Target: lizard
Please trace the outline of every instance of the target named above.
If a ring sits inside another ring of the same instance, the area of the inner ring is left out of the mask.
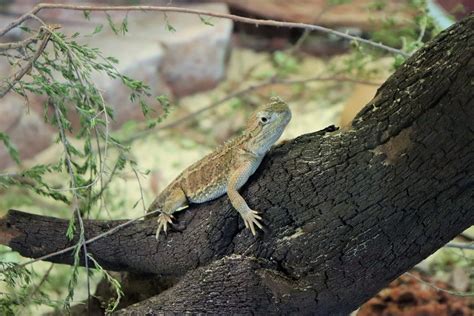
[[[261,217],[257,211],[251,209],[238,191],[256,170],[271,147],[280,137],[292,116],[290,109],[286,103],[277,97],[272,97],[269,103],[261,106],[252,113],[242,134],[233,138],[187,168],[160,193],[148,208],[148,212],[159,210],[158,223],[156,237],[157,241],[162,230],[166,233],[168,225],[173,223],[173,213],[185,209],[191,204],[198,204],[213,200],[227,193],[229,199],[232,205],[240,214],[246,226],[255,237],[256,232],[255,225],[262,230]]]

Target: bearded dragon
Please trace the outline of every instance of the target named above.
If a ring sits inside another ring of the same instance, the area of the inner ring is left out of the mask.
[[[280,137],[291,118],[291,112],[287,104],[278,98],[272,97],[269,103],[258,108],[250,117],[243,133],[229,141],[186,169],[159,194],[149,208],[148,212],[160,210],[156,235],[157,240],[162,229],[166,233],[168,224],[172,224],[174,218],[172,214],[185,208],[191,203],[203,203],[217,198],[227,193],[232,206],[240,213],[246,227],[255,235],[255,225],[262,230],[261,217],[257,211],[251,209],[238,191],[256,170],[271,147]]]

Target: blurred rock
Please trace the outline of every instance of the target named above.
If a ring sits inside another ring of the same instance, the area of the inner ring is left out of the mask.
[[[168,22],[176,29],[176,33],[165,33],[161,41],[166,52],[163,61],[161,71],[164,78],[177,97],[212,88],[218,84],[225,74],[226,65],[226,61],[230,46],[233,23],[229,20],[219,19],[210,19],[209,21],[213,25],[206,25],[197,15],[168,14]],[[198,6],[199,9],[222,13],[228,13],[227,6],[223,4],[208,4]]]
[[[218,84],[225,74],[226,64],[226,55],[229,48],[232,29],[232,22],[227,20],[212,20],[213,26],[205,25],[197,15],[174,13],[167,13],[166,17],[160,12],[130,12],[127,19],[129,32],[122,36],[116,36],[106,24],[100,33],[90,38],[88,42],[89,46],[99,48],[105,56],[112,56],[117,58],[120,62],[117,67],[119,71],[135,79],[141,80],[150,86],[152,96],[164,94],[172,96],[182,96],[209,89]],[[116,110],[115,121],[116,126],[130,119],[139,119],[143,117],[140,108],[129,101],[129,91],[117,80],[112,81],[103,75],[97,82],[105,93],[106,99]],[[191,7],[198,9],[216,12],[228,12],[225,4],[206,4]],[[126,15],[122,13],[117,13],[112,16],[114,23],[120,23]],[[149,103],[155,106],[155,110],[160,111],[159,104],[151,97]],[[91,33],[92,29],[84,29],[82,33]],[[175,32],[168,30],[167,24],[175,29]]]
[[[150,79],[153,71],[158,78],[154,78],[156,84],[163,89],[163,80],[175,96],[182,96],[209,89],[218,84],[225,74],[226,66],[226,57],[230,48],[233,23],[229,20],[221,19],[211,19],[207,20],[213,25],[206,25],[198,15],[169,12],[165,15],[159,12],[130,12],[128,16],[128,31],[125,35],[118,38],[112,33],[108,27],[104,27],[104,31],[91,43],[111,55],[117,54],[123,70],[138,74],[145,68],[152,68],[146,70]],[[226,4],[207,3],[196,5],[187,5],[189,8],[222,13],[229,13]],[[125,15],[118,13],[112,17],[116,22],[120,22]],[[106,37],[110,38],[113,46],[105,45],[101,40]],[[139,62],[143,68],[133,64]],[[138,67],[137,71],[133,71],[134,67]]]
[[[164,52],[156,41],[150,41],[133,38],[128,38],[124,39],[114,35],[94,37],[88,44],[92,47],[97,47],[103,52],[104,56],[112,56],[118,59],[119,63],[116,67],[120,73],[134,79],[142,81],[150,87],[151,97],[144,98],[152,108],[159,113],[162,110],[159,104],[153,97],[164,94],[170,95],[171,91],[161,78],[159,71]],[[142,120],[144,117],[140,106],[130,100],[130,94],[131,90],[124,86],[120,79],[111,79],[104,74],[95,74],[95,80],[98,87],[103,91],[104,97],[107,103],[114,108],[114,118],[113,127],[119,127],[125,122],[131,120]]]
[[[0,131],[8,134],[12,142],[17,148],[20,154],[20,159],[27,159],[32,157],[39,152],[46,148],[51,144],[52,132],[49,127],[37,113],[33,111],[29,111],[25,105],[23,99],[14,95],[8,95],[1,99],[0,114]],[[2,142],[0,145],[0,168],[2,169],[14,164]]]
[[[226,59],[231,42],[232,20],[210,19],[212,25],[207,25],[196,15],[170,12],[165,15],[160,12],[108,12],[111,19],[118,27],[126,17],[128,32],[123,35],[116,35],[109,26],[104,12],[91,12],[88,21],[80,10],[42,10],[39,16],[49,23],[57,23],[62,25],[61,31],[67,34],[80,33],[77,41],[98,49],[106,56],[113,56],[119,60],[117,70],[134,79],[141,80],[151,87],[151,96],[164,94],[178,97],[213,88],[224,78],[226,69]],[[104,75],[97,75],[96,80],[104,95],[107,102],[116,109],[114,126],[118,126],[127,120],[143,118],[140,107],[129,100],[129,90],[121,84],[119,80],[112,80]],[[228,13],[227,5],[207,3],[187,6],[191,8],[215,12]],[[33,5],[27,2],[12,3],[7,9],[14,14],[20,14],[25,12]],[[159,112],[161,107],[153,97],[148,100],[151,106]],[[102,30],[93,36],[89,36],[99,24],[103,25]],[[167,1],[159,1],[152,4],[167,4]],[[170,27],[177,31],[169,31]]]

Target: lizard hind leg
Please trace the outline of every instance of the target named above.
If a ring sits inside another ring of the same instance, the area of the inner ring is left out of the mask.
[[[157,222],[158,222],[158,226],[156,234],[156,239],[158,240],[161,231],[167,232],[168,224],[172,224],[172,218],[174,220],[173,213],[187,207],[188,206],[187,202],[187,198],[183,190],[180,188],[174,190],[167,195],[165,200],[163,204],[162,211],[158,217]]]

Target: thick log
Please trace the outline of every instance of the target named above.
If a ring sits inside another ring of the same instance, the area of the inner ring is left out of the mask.
[[[171,232],[158,243],[154,240],[155,223],[153,219],[135,223],[89,245],[88,250],[106,269],[168,276],[177,281],[166,291],[121,310],[122,314],[153,314],[162,311],[185,312],[254,313],[267,312],[281,314],[293,313],[327,315],[345,314],[353,310],[399,275],[438,249],[474,222],[474,15],[443,32],[413,56],[384,83],[375,97],[355,119],[350,130],[342,131],[333,128],[299,137],[273,149],[242,191],[250,206],[262,212],[266,229],[253,238],[226,197],[191,208],[178,214],[177,218],[183,229]],[[0,241],[25,256],[35,258],[71,245],[65,238],[66,220],[11,211],[0,223]],[[94,237],[120,221],[85,221],[87,238]],[[71,253],[47,259],[56,262],[72,264]]]

